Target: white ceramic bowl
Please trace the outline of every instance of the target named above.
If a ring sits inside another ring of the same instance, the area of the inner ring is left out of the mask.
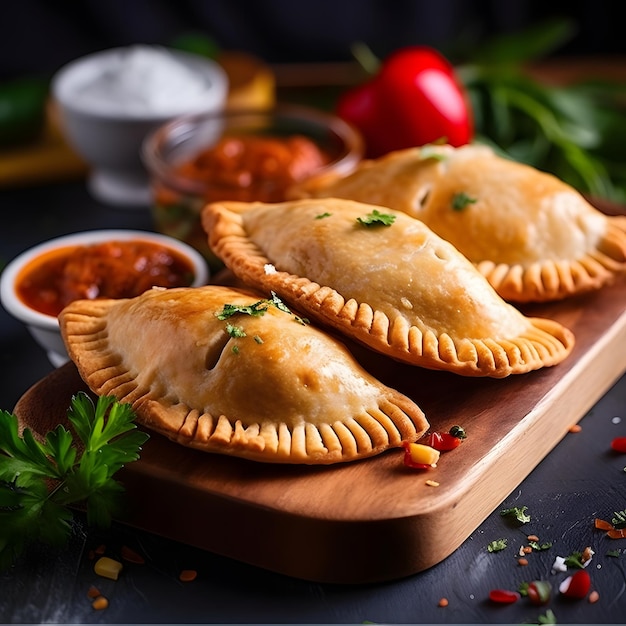
[[[42,255],[48,255],[55,250],[75,246],[82,246],[109,241],[121,241],[138,240],[160,244],[171,249],[188,260],[193,269],[194,274],[191,286],[196,287],[206,284],[209,279],[209,271],[205,259],[193,248],[176,239],[163,235],[146,231],[120,229],[77,232],[50,240],[28,249],[9,262],[0,275],[0,301],[5,309],[14,317],[25,324],[32,336],[45,350],[51,363],[57,368],[69,360],[60,332],[57,317],[43,313],[27,305],[18,295],[17,284],[20,279],[24,269]]]
[[[164,123],[181,115],[222,110],[228,94],[228,77],[219,64],[201,56],[161,47],[136,45],[100,51],[75,60],[62,67],[53,77],[51,91],[58,112],[60,125],[68,142],[92,169],[88,182],[92,195],[106,203],[130,207],[149,206],[150,199],[145,172],[140,156],[141,144],[147,134]]]

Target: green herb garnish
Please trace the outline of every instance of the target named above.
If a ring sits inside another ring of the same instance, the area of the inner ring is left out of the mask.
[[[554,612],[550,609],[548,609],[545,615],[540,615],[538,618],[538,624],[557,624],[557,620]]]
[[[527,523],[531,521],[531,517],[525,513],[528,507],[524,506],[522,507],[514,507],[502,510],[500,513],[501,516],[508,516],[513,517],[522,524]]]
[[[551,542],[546,542],[539,544],[538,542],[534,541],[530,541],[528,545],[534,549],[532,550],[539,551],[546,550],[552,547],[553,543]]]
[[[227,333],[234,338],[242,338],[247,336],[243,328],[239,326],[235,326],[229,323],[226,326]]]
[[[477,199],[470,196],[464,192],[458,192],[453,195],[452,202],[452,209],[459,212],[465,209],[469,205],[477,202]]]
[[[626,510],[614,512],[614,516],[611,521],[615,529],[621,529],[626,528]]]
[[[497,552],[503,550],[507,547],[507,538],[502,538],[490,542],[487,547],[488,552]]]
[[[42,442],[36,440],[31,430],[26,427],[20,437],[17,417],[6,411],[0,411],[0,451],[5,454],[0,454],[0,566],[7,566],[30,544],[40,541],[54,545],[67,541],[71,527],[72,513],[68,506],[79,504],[85,506],[88,524],[104,527],[109,525],[124,487],[112,477],[123,466],[138,459],[141,447],[149,437],[146,433],[135,431],[134,414],[131,405],[119,403],[113,396],[98,397],[96,405],[87,394],[80,392],[72,397],[67,417],[80,442],[75,442],[73,434],[61,424],[47,434]]]
[[[564,564],[568,567],[583,569],[584,568],[584,564],[582,560],[582,552],[574,552],[564,559]]]
[[[460,439],[465,439],[468,437],[464,428],[458,425],[455,425],[450,428],[449,433],[452,436],[456,437]]]
[[[323,219],[331,216],[332,214],[329,212],[325,212],[316,216],[315,217],[316,220]]]
[[[262,344],[264,343],[262,338],[260,336],[256,335],[254,335],[253,340],[258,344]]]
[[[622,553],[621,549],[619,547],[618,549],[607,551],[606,556],[613,557],[620,557]]]
[[[382,213],[376,209],[373,209],[372,212],[363,217],[358,217],[357,220],[360,224],[370,227],[371,226],[390,226],[396,221],[396,216],[391,214]]]

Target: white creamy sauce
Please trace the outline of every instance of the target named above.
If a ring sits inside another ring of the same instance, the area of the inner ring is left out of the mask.
[[[108,57],[107,63],[102,65],[97,71],[93,71],[75,86],[74,103],[82,108],[98,110],[107,113],[142,114],[161,114],[166,115],[177,112],[181,107],[181,103],[190,103],[203,98],[211,84],[206,78],[186,65],[163,47],[138,45],[121,50],[119,54]]]

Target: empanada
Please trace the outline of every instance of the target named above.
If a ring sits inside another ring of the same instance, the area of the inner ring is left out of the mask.
[[[424,223],[401,212],[347,200],[329,198],[309,199],[274,204],[223,202],[205,206],[202,217],[210,246],[234,274],[249,285],[267,292],[272,291],[307,315],[388,356],[407,363],[472,376],[502,377],[560,363],[573,347],[573,334],[556,321],[528,318],[503,300],[472,264],[452,245],[435,234]]]
[[[504,299],[518,302],[551,301],[597,289],[612,281],[617,274],[626,272],[626,217],[610,217],[597,210],[569,185],[554,176],[529,166],[500,157],[486,146],[469,145],[457,149],[447,146],[429,146],[394,152],[375,160],[363,161],[353,173],[344,177],[333,175],[314,177],[289,191],[289,198],[318,197],[340,197],[394,208],[421,220],[440,236],[449,241],[475,265]]]
[[[275,296],[267,299],[226,287],[208,286],[199,288],[153,289],[131,300],[78,300],[65,308],[58,319],[69,354],[87,385],[98,395],[112,395],[134,406],[138,422],[178,443],[198,449],[260,461],[282,463],[328,464],[365,458],[419,438],[429,426],[422,411],[412,400],[368,375],[342,343],[298,318]]]

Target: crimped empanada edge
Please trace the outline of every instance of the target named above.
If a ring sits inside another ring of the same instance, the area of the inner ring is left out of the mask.
[[[304,421],[291,430],[284,422],[278,425],[254,424],[244,427],[239,420],[234,421],[223,415],[215,416],[190,407],[174,398],[154,399],[154,389],[139,387],[131,373],[122,364],[122,357],[107,348],[106,309],[115,304],[115,300],[83,301],[70,306],[60,315],[60,323],[69,354],[76,366],[81,377],[91,390],[98,395],[112,395],[122,402],[130,404],[136,413],[138,423],[179,444],[195,449],[269,463],[324,465],[354,461],[371,457],[401,445],[403,441],[416,441],[425,433],[429,425],[421,409],[407,397],[393,389],[382,384],[377,408],[333,423],[316,426]],[[172,427],[173,420],[179,425],[176,429]]]
[[[274,291],[291,306],[369,347],[398,361],[431,369],[449,371],[466,376],[501,378],[555,365],[563,361],[570,354],[575,341],[573,333],[556,321],[530,318],[528,331],[522,335],[501,341],[473,340],[455,341],[447,335],[436,336],[433,332],[423,332],[400,319],[394,326],[386,315],[379,311],[374,311],[366,304],[347,300],[333,288],[317,284],[305,277],[292,275],[286,272],[266,270],[273,263],[246,235],[241,214],[248,209],[246,203],[215,203],[203,211],[203,226],[208,234],[209,244],[214,252],[235,275],[251,287],[265,291]]]

